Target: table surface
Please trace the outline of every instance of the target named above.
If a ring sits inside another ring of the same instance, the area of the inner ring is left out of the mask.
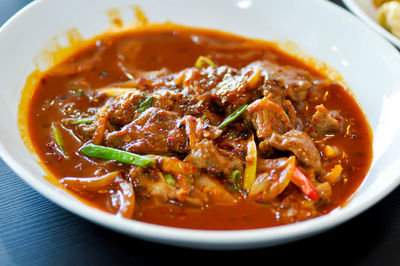
[[[1,159],[0,162],[0,265],[133,265],[157,265],[166,264],[169,259],[174,264],[198,264],[223,263],[227,265],[245,264],[256,261],[265,264],[280,262],[288,265],[297,262],[308,265],[400,265],[400,204],[400,187],[375,206],[348,222],[322,234],[292,243],[269,248],[241,251],[207,251],[179,248],[147,242],[126,236],[95,225],[61,208],[40,195],[21,180]],[[0,25],[21,8],[32,0],[0,0]],[[344,6],[339,0],[333,0],[338,4]]]

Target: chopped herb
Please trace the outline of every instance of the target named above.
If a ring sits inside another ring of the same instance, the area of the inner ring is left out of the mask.
[[[93,117],[83,117],[81,118],[65,118],[60,121],[64,124],[71,125],[88,124],[89,124],[93,123],[94,119]]]
[[[241,188],[237,185],[230,185],[229,184],[228,189],[234,192],[236,192],[240,191]]]
[[[163,175],[167,183],[172,186],[176,186],[176,182],[174,178],[171,174],[165,174]]]
[[[152,106],[153,101],[154,97],[152,96],[147,96],[147,97],[138,103],[137,109],[139,113],[142,113],[143,112]]]
[[[132,153],[116,149],[97,145],[92,144],[88,144],[80,148],[79,152],[85,155],[97,158],[109,160],[114,160],[120,162],[129,164],[145,168],[152,166],[155,162],[155,160],[148,157],[139,155]]]
[[[232,172],[231,177],[231,178],[235,183],[239,181],[239,179],[241,176],[241,172],[238,170],[236,170]]]
[[[85,95],[85,93],[82,89],[78,89],[76,90],[72,90],[71,92],[72,94],[80,96]]]
[[[204,115],[200,118],[203,120],[208,116]]]
[[[82,118],[71,121],[71,125],[85,124],[89,124],[93,123],[93,118],[89,117],[85,118]]]
[[[244,104],[228,116],[218,127],[219,129],[223,129],[225,127],[230,123],[240,116],[247,108],[249,106],[246,104]]]
[[[52,122],[51,127],[51,128],[53,136],[55,142],[62,154],[65,158],[68,158],[68,156],[65,148],[63,139],[61,133],[59,129],[54,122],[53,124]]]
[[[205,63],[209,66],[213,66],[213,67],[217,65],[212,61],[212,60],[208,58],[203,56],[199,56],[195,63],[195,67],[200,68],[202,68],[203,64],[204,63]]]
[[[240,180],[241,175],[241,171],[240,170],[236,170],[232,172],[231,177],[230,175],[232,182],[233,180],[233,185],[229,188],[232,188],[230,189],[234,191],[238,191],[242,188],[239,178]]]

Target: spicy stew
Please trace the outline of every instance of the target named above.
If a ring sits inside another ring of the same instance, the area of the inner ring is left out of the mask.
[[[355,191],[367,173],[372,157],[372,137],[368,123],[356,101],[338,81],[332,80],[306,64],[282,52],[272,43],[247,39],[215,31],[180,27],[175,28],[159,26],[145,30],[137,30],[100,37],[65,61],[44,73],[31,99],[28,111],[28,130],[34,149],[47,169],[71,193],[98,208],[120,216],[150,223],[186,228],[209,229],[243,229],[269,227],[296,222],[323,215],[344,204]]]

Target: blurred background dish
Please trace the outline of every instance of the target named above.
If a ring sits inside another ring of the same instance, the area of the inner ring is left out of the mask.
[[[398,48],[400,48],[400,38],[391,33],[386,29],[379,23],[379,12],[374,2],[376,0],[343,0],[343,3],[356,15],[368,25],[376,31],[387,39]],[[391,13],[392,21],[394,18],[396,15],[396,21],[398,20],[398,22],[392,22],[393,23],[400,23],[400,9],[399,7],[391,8],[389,9],[385,8],[385,17],[387,13]],[[400,2],[393,1],[391,2],[395,2],[394,6],[400,5]],[[394,15],[394,12],[399,13],[399,14]],[[393,3],[390,3],[390,6],[393,6]],[[397,27],[395,31],[398,31]],[[382,1],[379,1],[380,4]]]

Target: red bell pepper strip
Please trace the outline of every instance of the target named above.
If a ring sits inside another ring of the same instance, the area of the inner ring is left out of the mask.
[[[297,167],[296,167],[293,173],[291,180],[294,184],[300,188],[305,195],[313,201],[318,200],[319,196],[319,194],[305,174]]]

